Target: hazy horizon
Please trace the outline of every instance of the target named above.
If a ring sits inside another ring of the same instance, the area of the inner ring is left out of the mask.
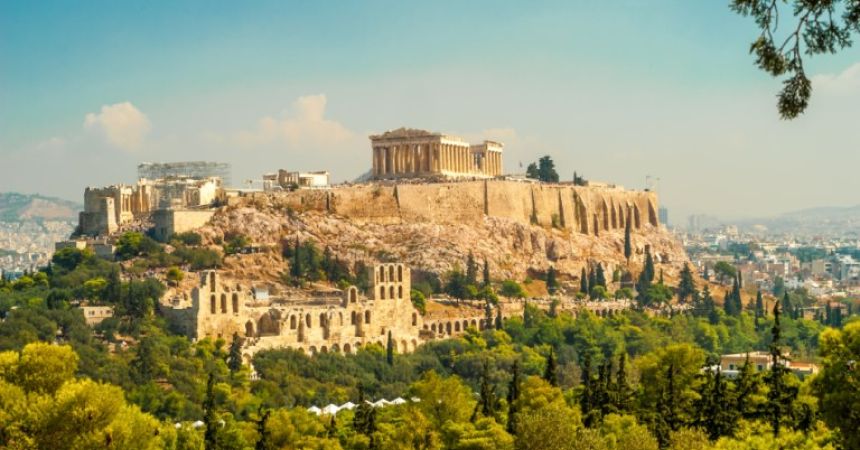
[[[758,33],[752,21],[731,13],[726,5],[670,1],[644,5],[634,2],[595,5],[459,3],[409,4],[378,2],[342,5],[257,3],[251,7],[215,2],[117,4],[113,2],[0,4],[0,191],[39,193],[81,202],[84,187],[134,181],[139,161],[215,160],[233,164],[233,185],[278,169],[330,170],[335,181],[351,180],[370,169],[369,135],[402,126],[440,131],[473,140],[488,138],[505,142],[505,172],[514,172],[545,154],[553,156],[562,179],[571,179],[574,170],[587,178],[642,189],[647,175],[660,178],[658,192],[674,223],[681,224],[694,212],[730,219],[765,217],[807,208],[857,206],[860,130],[855,125],[860,97],[860,48],[809,59],[806,67],[813,80],[813,97],[807,113],[794,121],[780,121],[774,103],[781,83],[756,69],[747,48]]]

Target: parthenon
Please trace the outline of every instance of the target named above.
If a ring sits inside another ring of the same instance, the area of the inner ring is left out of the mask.
[[[414,129],[401,128],[378,135],[370,136],[373,152],[373,165],[372,174],[375,179],[433,177],[460,178],[489,178],[501,175],[503,170],[502,157],[503,144],[486,140],[479,144],[471,145],[458,137]]]

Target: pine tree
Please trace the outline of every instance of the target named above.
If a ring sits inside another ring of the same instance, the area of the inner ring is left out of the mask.
[[[483,287],[488,287],[491,285],[491,281],[489,265],[487,260],[485,257],[483,267]]]
[[[376,412],[373,406],[366,402],[364,396],[363,388],[359,386],[359,399],[358,404],[355,410],[355,414],[353,418],[353,430],[370,438],[369,448],[375,448],[375,443],[373,434],[377,431],[376,420]]]
[[[543,377],[543,379],[556,388],[558,386],[557,365],[554,354],[554,351],[552,347],[550,347],[550,352],[547,359],[545,370]]]
[[[725,381],[719,370],[713,371],[707,370],[704,374],[706,382],[701,385],[699,390],[700,396],[697,409],[700,413],[699,424],[708,434],[711,441],[716,440],[723,436],[731,435],[736,427],[737,421],[737,414],[732,404],[731,394],[727,389]]]
[[[692,272],[688,264],[685,264],[680,274],[680,280],[677,289],[677,294],[680,302],[684,303],[688,298],[692,297],[696,289]]]
[[[727,316],[737,316],[738,314],[735,308],[735,303],[731,292],[727,292],[724,298],[723,307],[724,305],[724,310]]]
[[[238,371],[242,368],[243,364],[242,354],[241,351],[243,343],[243,339],[238,335],[240,334],[234,332],[231,343],[227,360],[227,365],[230,371],[234,373]]]
[[[586,295],[590,293],[587,275],[585,267],[583,267],[581,272],[580,279],[580,292]]]
[[[217,439],[217,430],[218,424],[217,415],[215,409],[214,378],[214,372],[210,372],[208,377],[205,397],[203,405],[204,413],[203,421],[205,425],[204,442],[206,449],[216,449],[218,444]]]
[[[511,369],[512,377],[508,389],[507,400],[509,409],[508,410],[508,414],[507,431],[514,436],[516,434],[517,426],[518,401],[520,394],[520,375],[518,361],[515,360]]]
[[[394,352],[392,336],[390,329],[387,334],[386,357],[386,361],[390,367],[394,362]]]
[[[474,257],[473,253],[469,252],[467,259],[466,268],[466,284],[468,285],[477,286],[477,264]]]
[[[595,279],[596,285],[606,287],[607,283],[604,270],[602,264],[598,263],[596,271]]]
[[[118,268],[114,267],[108,274],[107,283],[104,290],[104,299],[115,304],[120,303],[121,297],[121,282]]]
[[[735,385],[735,405],[734,409],[745,419],[754,419],[759,415],[756,409],[756,405],[752,404],[751,397],[759,392],[761,387],[761,381],[747,354],[744,365],[740,368]]]
[[[632,219],[631,221],[628,211],[628,219],[625,224],[624,249],[624,254],[628,267],[629,265],[631,256],[632,256],[631,228]]]

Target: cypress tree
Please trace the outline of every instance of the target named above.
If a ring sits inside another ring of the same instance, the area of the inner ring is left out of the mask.
[[[474,257],[473,253],[470,251],[467,258],[466,271],[466,284],[469,285],[477,286],[477,264]]]
[[[581,272],[580,279],[580,292],[586,295],[588,295],[590,292],[589,288],[587,275],[585,267],[583,267]]]
[[[735,386],[735,409],[744,419],[753,419],[759,416],[755,406],[751,402],[751,397],[760,391],[761,384],[760,379],[749,359],[749,354],[747,354],[744,364],[740,369]]]
[[[544,374],[543,379],[556,388],[558,386],[557,369],[557,364],[555,359],[554,352],[553,348],[551,347],[547,360]]]
[[[832,311],[833,317],[833,327],[834,327],[838,328],[842,326],[842,310],[841,305],[840,305]]]
[[[774,435],[778,436],[784,422],[783,418],[792,414],[792,404],[797,395],[797,389],[787,385],[785,378],[790,374],[789,369],[785,366],[779,345],[781,340],[780,309],[780,303],[776,301],[773,309],[774,321],[771,331],[772,338],[770,346],[771,362],[771,367],[766,379],[769,389],[767,396],[768,400],[767,413]]]
[[[628,212],[628,219],[625,224],[624,247],[624,254],[626,261],[627,265],[629,266],[631,256],[632,256],[631,228],[632,219],[630,221],[629,210]]]
[[[591,354],[586,352],[583,357],[581,368],[581,375],[580,384],[582,387],[580,394],[580,407],[583,418],[583,424],[587,427],[593,427],[595,423],[594,411],[595,407],[594,401],[595,399],[593,382],[592,377],[592,361]]]
[[[483,267],[483,287],[488,287],[491,285],[491,281],[489,265],[487,260],[485,257]]]
[[[590,294],[598,284],[597,281],[596,273],[593,267],[589,267],[588,278],[588,285],[589,289],[588,293]]]
[[[788,292],[786,289],[783,296],[781,308],[783,313],[787,312],[788,314],[792,314],[794,308]]]
[[[302,267],[302,263],[301,250],[298,237],[296,237],[294,247],[293,255],[293,259],[290,272],[293,278],[295,284],[298,284],[301,277],[304,272]]]
[[[394,361],[394,352],[392,336],[390,329],[387,334],[386,357],[386,361],[390,367],[392,366]]]
[[[553,266],[550,266],[547,273],[546,280],[546,285],[547,289],[550,294],[554,294],[558,289],[558,283],[556,273],[556,271]]]
[[[234,332],[228,355],[227,364],[230,371],[234,373],[240,370],[243,364],[241,349],[243,344],[243,340],[238,333]]]
[[[255,445],[255,450],[273,450],[273,446],[271,440],[271,433],[267,428],[267,423],[271,413],[268,409],[264,412],[262,412],[262,407],[260,407],[260,418],[257,422],[257,430],[259,437]]]
[[[701,413],[698,422],[707,433],[712,441],[724,436],[731,435],[736,426],[737,418],[726,384],[719,370],[715,371],[707,370],[704,375],[706,380],[699,388],[700,397],[697,410]]]
[[[829,300],[825,306],[825,321],[828,326],[833,326],[832,313],[832,311]]]
[[[761,290],[757,291],[755,306],[754,314],[756,330],[758,331],[760,327],[760,322],[764,317],[764,305]]]
[[[208,377],[205,397],[203,405],[204,413],[203,421],[205,425],[204,444],[206,449],[217,449],[217,430],[218,422],[215,410],[214,379],[214,372],[210,372]]]
[[[480,405],[481,413],[486,417],[494,417],[497,402],[495,388],[490,379],[489,363],[485,361],[483,367],[480,384]]]
[[[614,387],[614,405],[615,409],[618,413],[623,414],[631,411],[631,403],[633,396],[633,390],[627,380],[626,366],[627,356],[626,352],[622,352],[619,356],[618,367],[616,374],[616,379]]]
[[[724,298],[724,302],[723,304],[725,312],[727,316],[735,316],[738,314],[735,308],[735,303],[731,292],[727,292]]]
[[[353,430],[370,438],[369,448],[374,448],[376,447],[373,435],[377,430],[376,421],[376,412],[372,405],[371,405],[365,401],[364,396],[363,388],[359,386],[359,400],[353,420]]]
[[[518,361],[515,360],[512,367],[512,377],[508,389],[507,397],[508,407],[509,405],[508,415],[507,430],[510,434],[515,435],[517,427],[518,400],[520,395],[520,377]]]
[[[495,329],[498,330],[502,330],[503,328],[503,319],[501,307],[497,307],[497,313],[495,323]]]
[[[650,246],[646,246],[645,251],[645,262],[643,271],[647,280],[649,283],[653,282],[655,274],[654,262],[650,250]]]
[[[692,297],[696,290],[692,272],[688,264],[685,264],[680,274],[680,280],[677,289],[677,294],[680,302],[685,302],[688,298]]]
[[[606,287],[607,283],[603,267],[602,268],[602,263],[598,263],[596,271],[595,280],[597,285],[601,286]]]
[[[485,319],[486,328],[490,328],[494,322],[493,312],[493,308],[492,305],[489,300],[487,300],[485,306]]]

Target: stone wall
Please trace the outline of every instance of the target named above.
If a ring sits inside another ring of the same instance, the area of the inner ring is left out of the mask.
[[[166,209],[162,210],[157,210],[151,214],[154,225],[153,231],[156,238],[164,242],[168,241],[173,234],[194,230],[202,226],[208,222],[214,214],[215,210],[181,210]]]
[[[386,224],[412,223],[469,224],[480,222],[484,215],[513,219],[520,222],[563,229],[596,236],[602,231],[624,228],[627,220],[632,220],[631,227],[637,229],[647,224],[657,226],[657,196],[651,192],[631,191],[609,187],[588,187],[502,180],[473,181],[438,183],[368,184],[333,188],[327,191],[275,193],[277,202],[297,208],[327,211],[356,221]]]

